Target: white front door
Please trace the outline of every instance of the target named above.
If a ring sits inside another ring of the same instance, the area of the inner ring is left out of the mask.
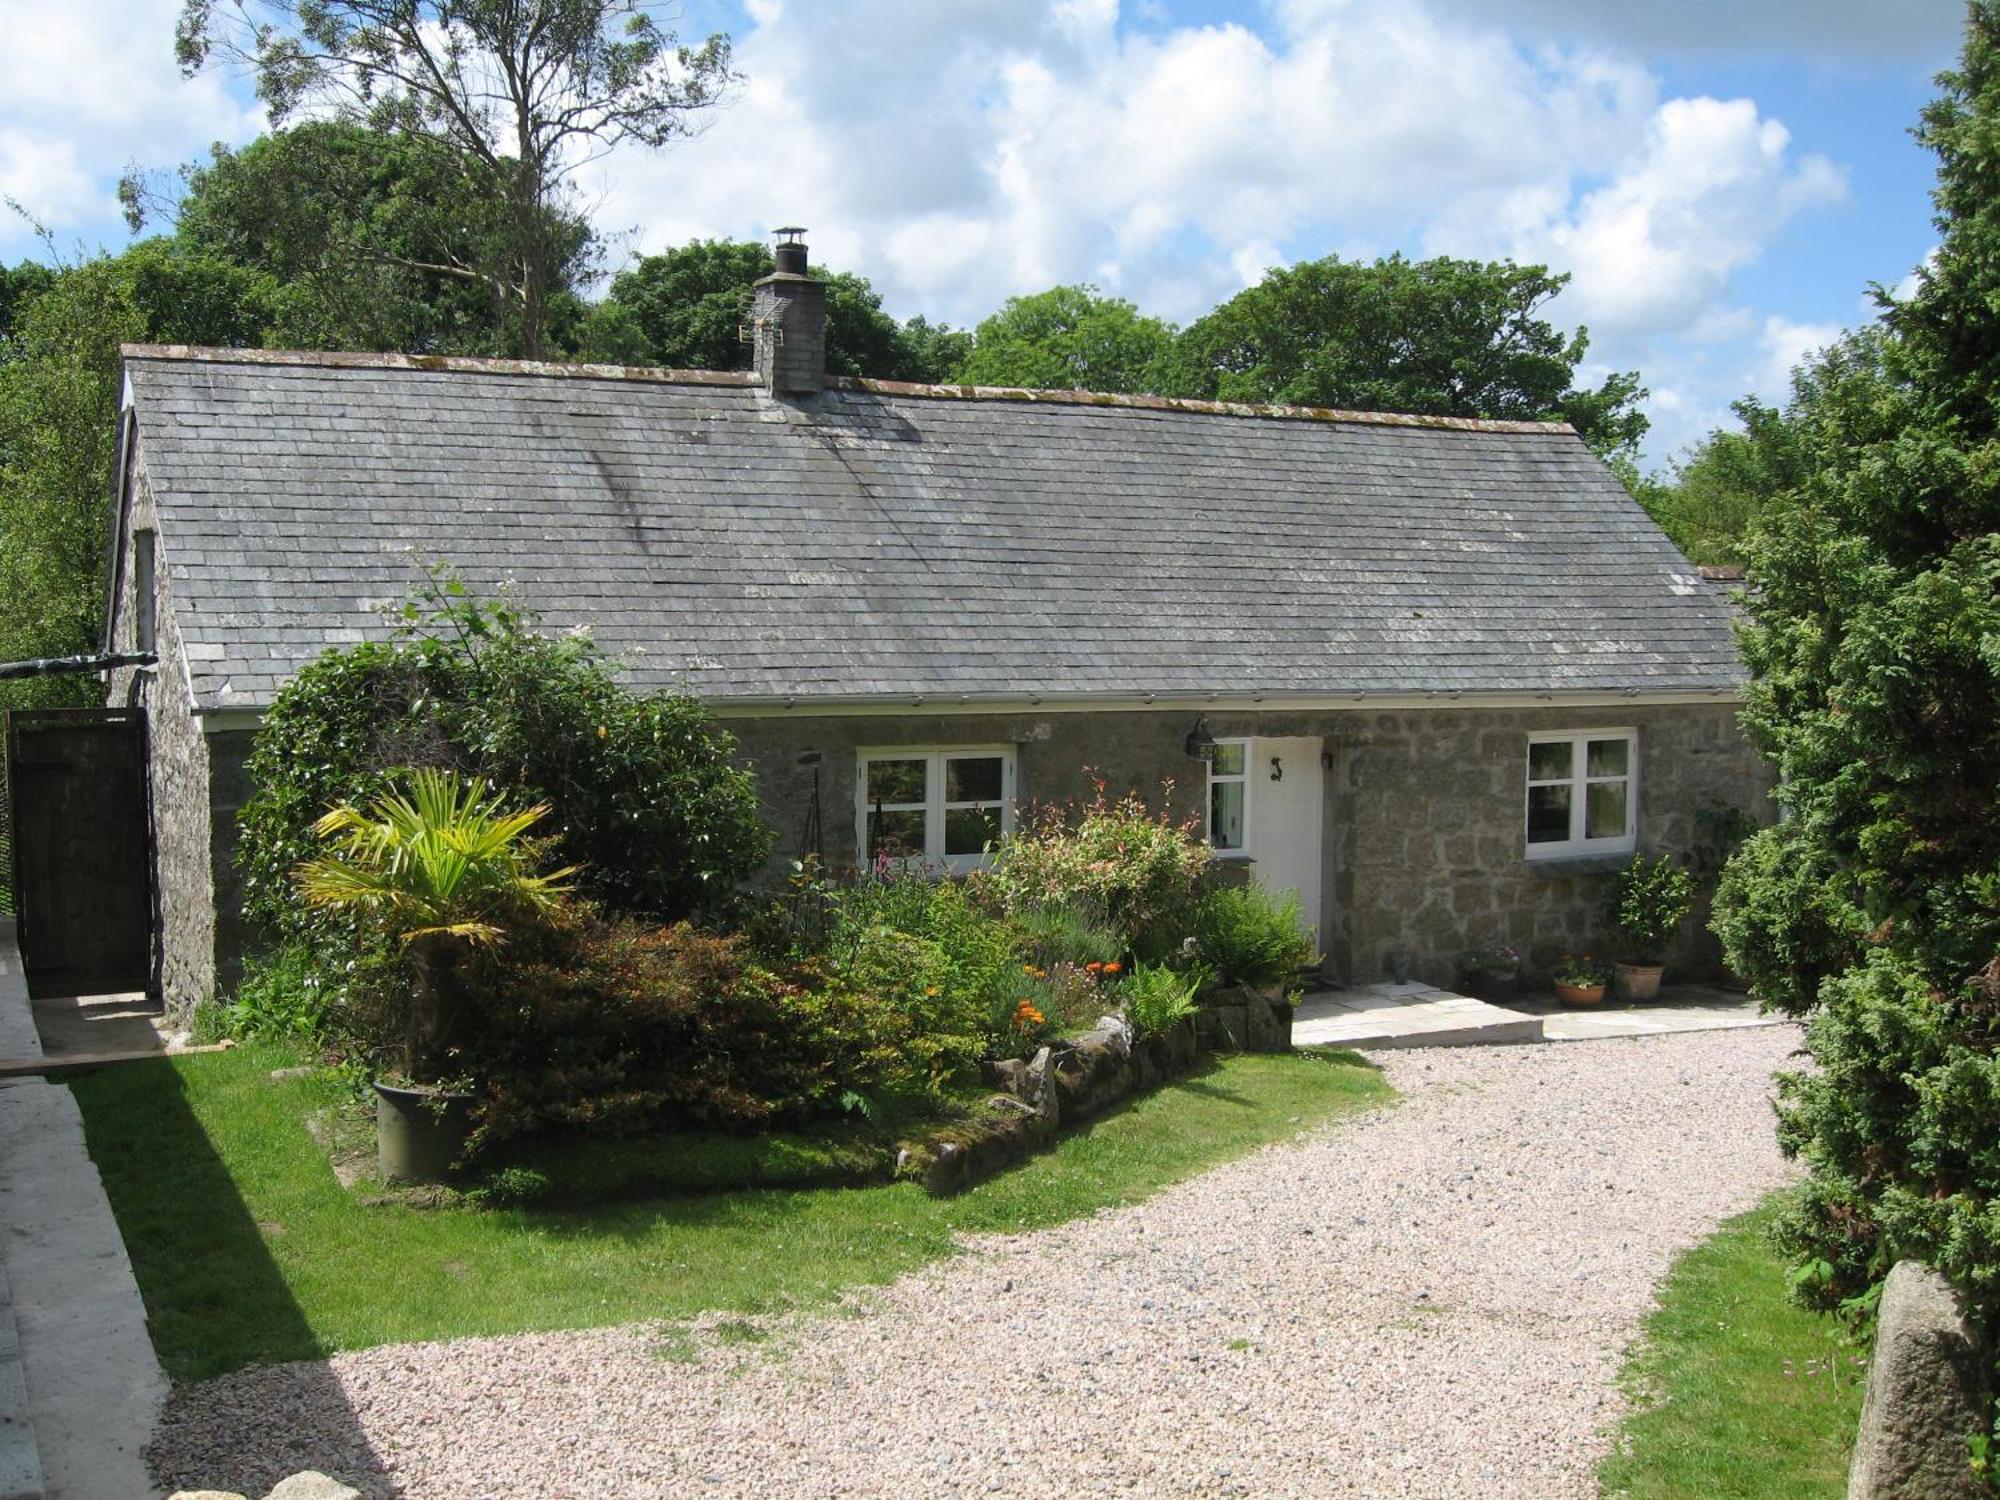
[[[1322,845],[1322,741],[1318,736],[1223,741],[1211,772],[1210,827],[1212,841],[1222,850],[1239,849],[1251,858],[1253,878],[1270,891],[1298,893],[1302,925],[1317,943],[1320,923]]]
[[[1320,737],[1252,739],[1248,773],[1252,783],[1247,848],[1253,860],[1253,876],[1275,893],[1297,892],[1303,926],[1316,943],[1319,935],[1321,888],[1322,778]]]

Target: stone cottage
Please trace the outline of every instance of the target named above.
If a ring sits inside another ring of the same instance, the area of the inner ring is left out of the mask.
[[[159,666],[113,678],[110,701],[149,710],[162,990],[177,1007],[232,984],[244,945],[231,852],[250,736],[281,685],[322,650],[387,632],[379,610],[408,592],[416,563],[445,559],[478,589],[514,579],[551,626],[588,625],[640,688],[685,687],[728,722],[789,858],[819,784],[826,856],[837,866],[887,855],[967,870],[1030,801],[1072,798],[1094,773],[1196,818],[1219,852],[1274,888],[1297,890],[1336,980],[1407,974],[1448,984],[1469,944],[1511,942],[1544,966],[1566,949],[1601,948],[1606,874],[1636,850],[1691,852],[1713,808],[1764,809],[1768,781],[1734,724],[1741,682],[1726,598],[1683,558],[1567,426],[827,378],[822,287],[792,244],[755,295],[753,371],[697,372],[425,358],[129,346],[108,646],[158,650]]]

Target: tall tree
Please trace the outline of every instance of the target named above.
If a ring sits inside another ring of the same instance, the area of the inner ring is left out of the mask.
[[[771,250],[756,242],[698,240],[643,259],[614,278],[608,296],[587,318],[582,341],[587,358],[695,369],[747,369],[752,353],[740,334],[748,319],[754,283],[775,269]],[[814,268],[812,273],[827,284],[827,367],[830,373],[891,379],[938,380],[947,373],[936,366],[967,336],[917,319],[902,327],[882,308],[880,295],[859,275]]]
[[[171,222],[177,242],[187,249],[269,272],[279,283],[279,302],[269,337],[280,346],[503,355],[518,343],[518,307],[496,284],[436,269],[504,264],[512,239],[506,206],[481,193],[481,166],[445,140],[327,120],[302,123],[235,149],[216,145],[209,160],[183,167],[164,189],[132,176],[120,186],[134,230],[155,214]],[[552,208],[546,227],[550,324],[574,320],[578,286],[589,273],[594,236],[582,217]]]
[[[932,323],[920,314],[905,321],[902,327],[902,338],[907,351],[907,378],[913,381],[934,384],[955,381],[975,346],[974,330],[953,327],[944,323]]]
[[[1971,4],[1962,62],[1924,113],[1917,137],[1936,155],[1938,252],[1909,301],[1886,305],[1878,349],[1840,345],[1808,367],[1797,404],[1804,477],[1751,527],[1746,657],[1754,673],[1744,721],[1779,768],[1788,820],[1751,841],[1729,867],[1717,925],[1744,971],[1775,973],[1779,999],[1812,1015],[1807,1044],[1817,1068],[1783,1080],[1780,1140],[1812,1169],[1804,1194],[1782,1225],[1805,1292],[1827,1305],[1865,1296],[1899,1257],[1922,1257],[1973,1291],[1990,1317],[2000,1302],[2000,1158],[1993,1149],[2000,1110],[2000,154],[2000,2]]]
[[[502,208],[506,232],[501,256],[419,262],[411,267],[484,285],[515,309],[518,352],[538,358],[546,351],[551,299],[566,255],[561,226],[571,223],[572,176],[585,162],[624,142],[657,148],[688,134],[731,81],[729,40],[718,33],[697,46],[681,45],[647,0],[185,0],[177,31],[177,57],[190,76],[218,58],[249,67],[275,125],[311,113],[409,137],[434,139],[466,162],[475,195]]]
[[[1792,414],[1749,396],[1732,404],[1742,428],[1715,430],[1682,457],[1672,461],[1669,476],[1634,489],[1642,504],[1689,558],[1699,563],[1741,564],[1745,537],[1757,516],[1803,480],[1803,454]]]
[[[1188,328],[1181,341],[1176,393],[1224,399],[1468,417],[1568,420],[1600,454],[1631,453],[1649,426],[1638,405],[1645,395],[1635,372],[1613,374],[1593,390],[1577,387],[1574,372],[1590,346],[1585,329],[1565,335],[1538,314],[1569,280],[1542,267],[1438,258],[1414,263],[1394,254],[1368,265],[1329,257],[1275,270]]]
[[[181,253],[169,240],[145,240],[124,253],[63,270],[26,306],[0,365],[0,617],[0,660],[79,653],[96,646],[102,617],[109,507],[120,391],[119,343],[126,341],[245,344],[260,343],[275,288],[267,276],[227,262]],[[98,689],[94,679],[69,677],[0,684],[0,705],[14,707],[91,701]]]
[[[55,274],[52,268],[37,262],[23,260],[11,269],[0,264],[0,341],[7,339],[17,326],[29,302],[51,284]]]
[[[1171,325],[1139,312],[1131,302],[1103,295],[1088,285],[1067,285],[1031,295],[1014,297],[976,327],[974,345],[955,378],[973,384],[1156,394],[1168,380],[1176,333]]]

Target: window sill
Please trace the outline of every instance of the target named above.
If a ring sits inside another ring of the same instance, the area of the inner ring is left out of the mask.
[[[1617,873],[1630,865],[1637,855],[1635,850],[1627,850],[1613,853],[1573,854],[1558,856],[1527,856],[1526,863],[1531,874],[1543,878],[1566,878],[1575,876]]]

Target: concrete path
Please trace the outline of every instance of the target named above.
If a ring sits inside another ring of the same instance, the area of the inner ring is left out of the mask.
[[[1544,1017],[1544,1035],[1551,1040],[1587,1040],[1611,1037],[1647,1036],[1694,1031],[1783,1024],[1784,1017],[1762,1014],[1761,1003],[1753,994],[1703,985],[1666,986],[1657,1001],[1627,1006],[1611,1002],[1588,1008],[1567,1008],[1550,996],[1523,997],[1510,1002],[1510,1009]]]
[[[1499,1006],[1423,984],[1386,984],[1306,995],[1295,1012],[1293,1039],[1298,1046],[1334,1046],[1367,1050],[1398,1047],[1460,1046],[1541,1041],[1577,1041],[1780,1024],[1783,1018],[1764,1015],[1755,996],[1705,985],[1667,986],[1657,1001],[1636,1005],[1605,1004],[1585,1009],[1564,1007],[1551,995],[1524,995]]]
[[[148,1500],[156,1494],[141,1457],[165,1401],[168,1386],[151,1346],[140,1294],[97,1170],[86,1152],[80,1114],[68,1088],[38,1079],[0,1080],[0,1286],[0,1497],[45,1496],[50,1500]],[[10,923],[0,927],[0,1035],[13,1055],[39,1051]]]
[[[31,1009],[43,1052],[50,1058],[81,1055],[152,1056],[172,1049],[160,1008],[142,993],[100,996],[36,998]]]
[[[1419,983],[1386,983],[1356,989],[1321,992],[1304,997],[1294,1015],[1293,1040],[1297,1046],[1334,1046],[1354,1049],[1417,1046],[1448,1046],[1541,1041],[1544,1035],[1542,1019]]]

